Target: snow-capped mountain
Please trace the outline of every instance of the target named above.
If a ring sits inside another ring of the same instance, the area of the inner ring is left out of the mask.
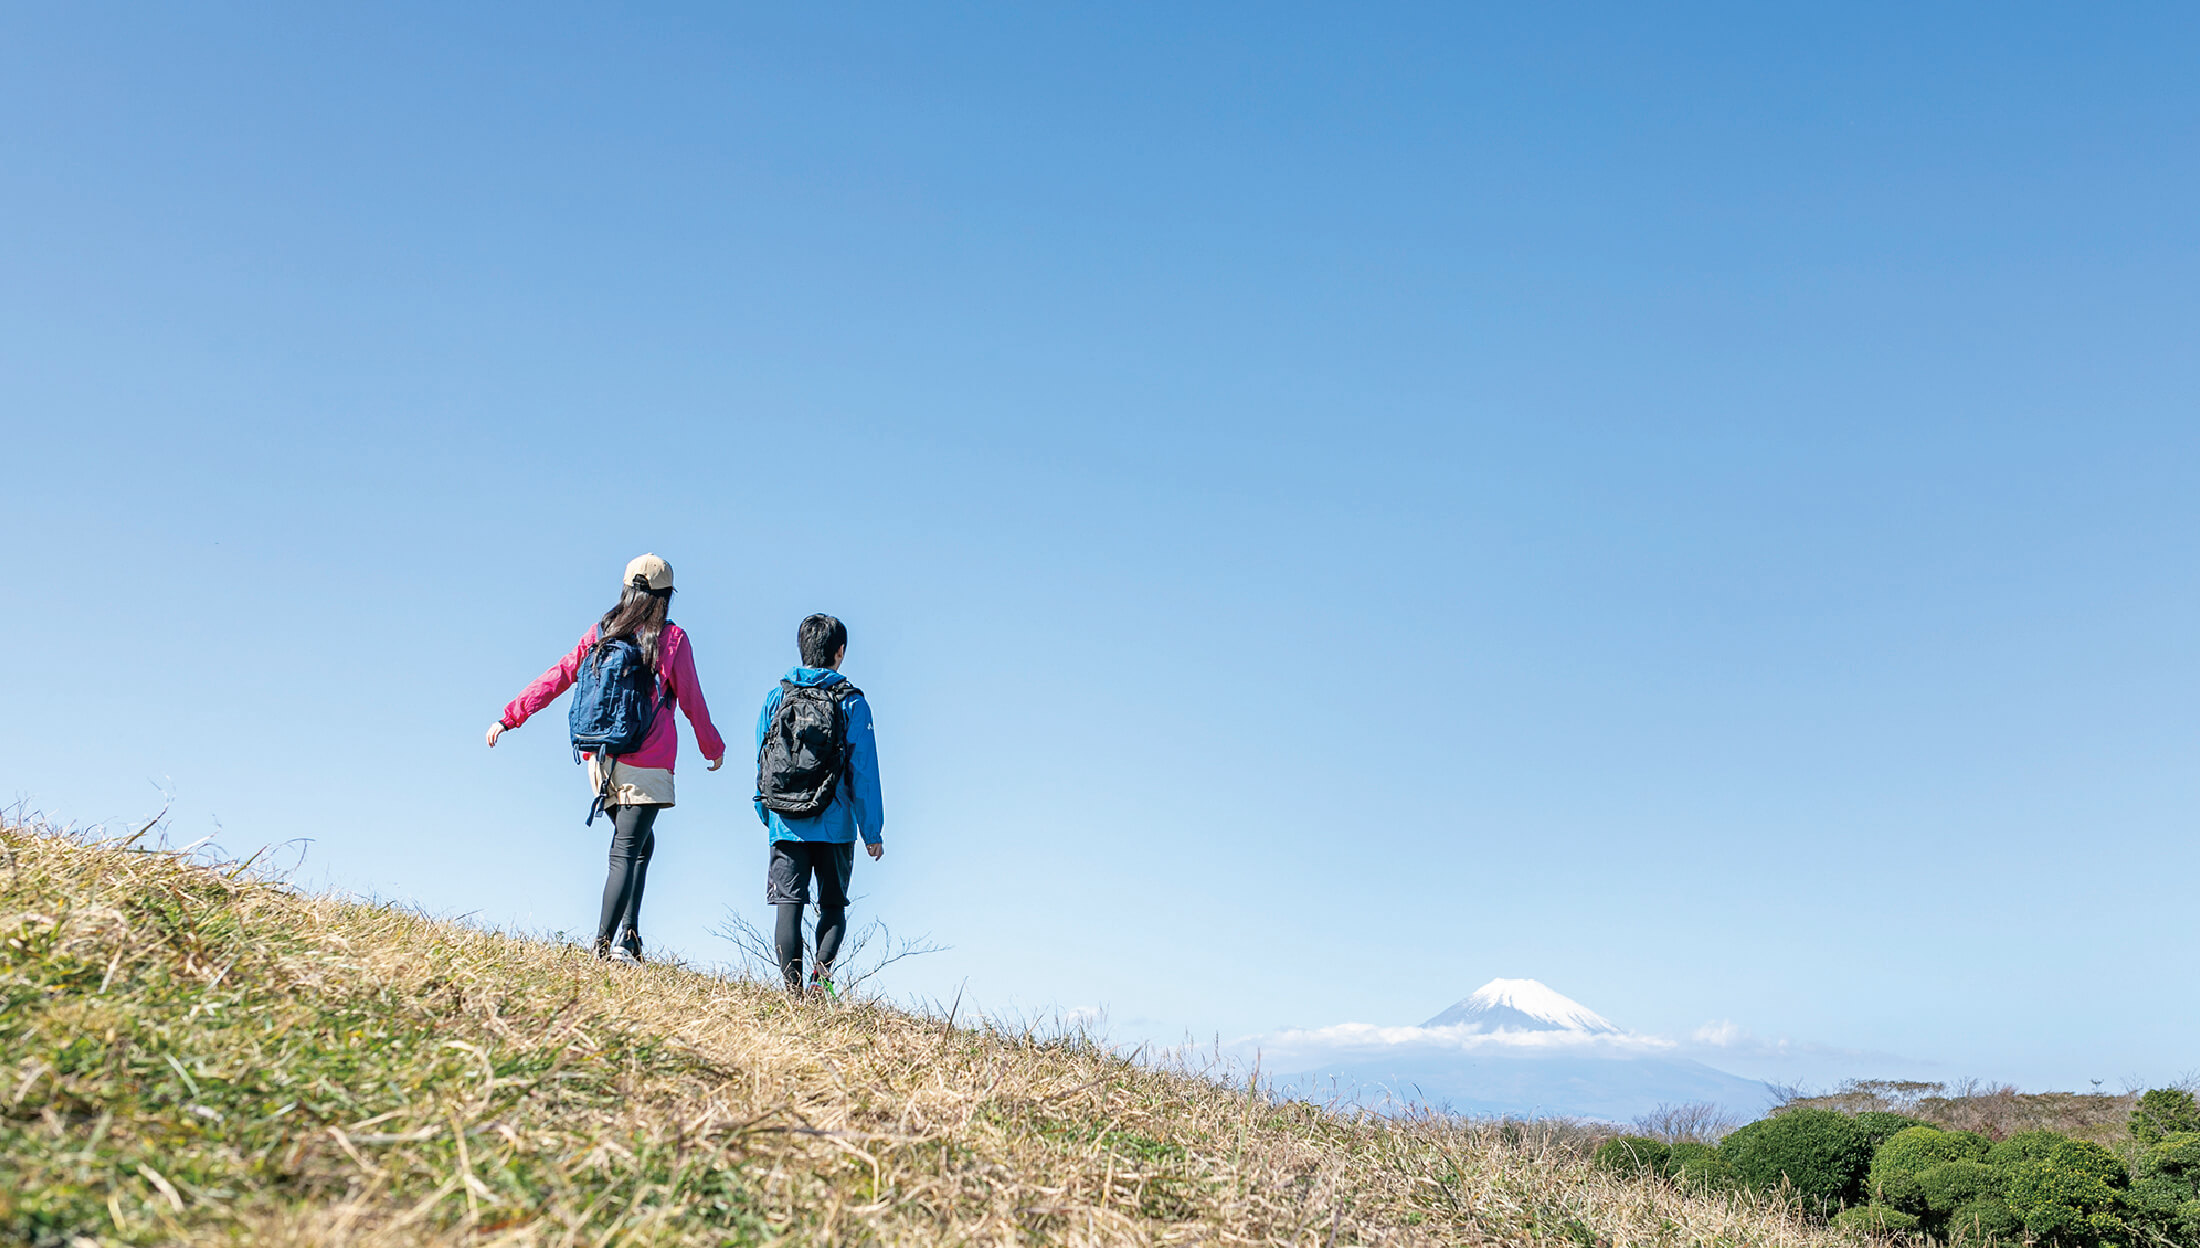
[[[1422,1024],[1425,1028],[1460,1027],[1480,1033],[1507,1031],[1568,1031],[1599,1035],[1622,1035],[1622,1030],[1591,1010],[1535,980],[1497,978]]]
[[[1680,1056],[1672,1040],[1627,1031],[1536,980],[1499,978],[1416,1027],[1345,1024],[1276,1033],[1260,1038],[1260,1047],[1279,1069],[1299,1072],[1278,1081],[1280,1090],[1311,1099],[1348,1101],[1374,1108],[1429,1106],[1467,1114],[1564,1115],[1623,1121],[1666,1104],[1713,1102],[1746,1119],[1762,1114],[1769,1101],[1767,1086]]]

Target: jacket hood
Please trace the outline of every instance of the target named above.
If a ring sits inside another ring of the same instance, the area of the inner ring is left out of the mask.
[[[841,682],[847,679],[835,669],[797,666],[789,671],[783,679],[796,686],[822,687]]]

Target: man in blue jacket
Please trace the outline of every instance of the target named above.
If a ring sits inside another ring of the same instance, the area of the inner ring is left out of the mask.
[[[817,613],[802,620],[797,637],[801,661],[764,700],[757,727],[759,775],[755,809],[771,835],[767,901],[776,907],[775,949],[788,990],[799,996],[803,990],[802,912],[811,899],[810,882],[815,878],[819,915],[810,991],[836,995],[831,971],[846,929],[846,909],[856,841],[859,833],[872,860],[881,858],[883,815],[872,713],[863,695],[837,670],[845,658],[847,631],[841,620]]]

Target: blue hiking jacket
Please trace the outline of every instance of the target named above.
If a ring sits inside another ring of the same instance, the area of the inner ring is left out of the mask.
[[[770,829],[770,839],[851,844],[859,834],[869,845],[881,842],[883,815],[872,711],[860,693],[843,702],[852,749],[849,768],[824,811],[806,818],[790,818],[766,809],[760,801],[751,801],[761,821]],[[824,687],[846,681],[836,670],[796,666],[783,678],[794,685]],[[776,685],[765,698],[757,723],[756,746],[760,750],[783,693]]]

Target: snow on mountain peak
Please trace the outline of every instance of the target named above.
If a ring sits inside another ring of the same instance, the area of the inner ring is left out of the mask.
[[[1591,1034],[1622,1035],[1621,1029],[1592,1011],[1535,980],[1496,978],[1422,1025],[1426,1027],[1464,1027],[1477,1032],[1520,1031],[1564,1031]]]

